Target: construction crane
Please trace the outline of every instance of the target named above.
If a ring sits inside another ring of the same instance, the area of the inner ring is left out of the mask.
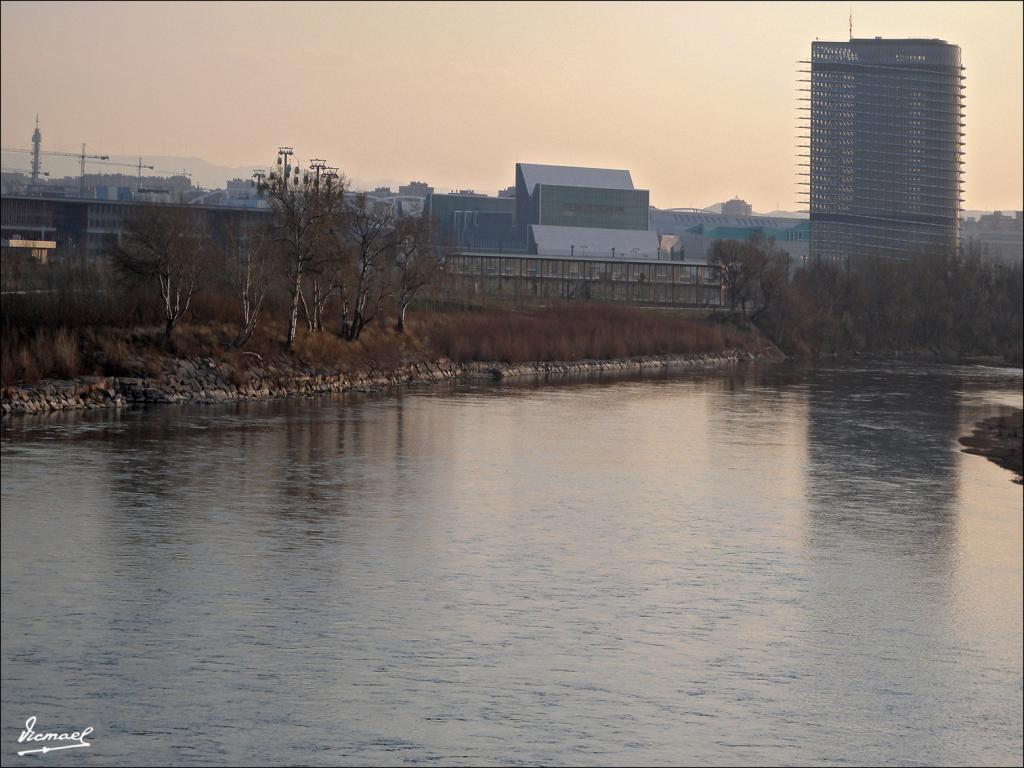
[[[150,170],[155,170],[153,165],[143,165],[142,161],[142,157],[140,156],[138,161],[138,165],[137,192],[141,192],[141,172],[144,167]]]
[[[42,155],[72,157],[77,157],[81,161],[80,196],[85,197],[85,163],[87,159],[103,165],[137,168],[137,188],[141,188],[141,170],[145,168],[154,172],[172,175],[180,175],[175,171],[157,169],[152,165],[143,164],[141,156],[137,163],[125,163],[110,160],[108,155],[86,155],[84,143],[82,153],[72,153],[56,151],[38,150],[38,154]],[[36,150],[16,148],[2,148],[0,151],[7,152],[16,152],[33,154]],[[191,175],[184,171],[180,174],[191,178]],[[46,176],[50,174],[40,172],[39,175]]]
[[[191,178],[191,174],[184,170],[180,172],[166,169],[157,169],[152,165],[143,164],[141,156],[137,163],[128,163],[112,161],[96,161],[98,164],[136,168],[141,178],[141,169],[148,169],[160,174],[179,175],[185,176]]]
[[[80,184],[80,196],[85,197],[85,165],[86,159],[108,161],[109,155],[86,155],[85,149],[87,144],[83,143],[81,153],[73,153],[34,149],[6,148],[0,148],[0,151],[8,152],[37,153],[40,155],[74,157],[79,158],[81,163]]]
[[[141,191],[141,173],[142,169],[147,169],[159,174],[178,175],[177,172],[163,169],[156,169],[154,165],[143,164],[141,156],[136,163],[127,163],[112,161],[96,161],[104,165],[128,167],[137,168],[137,191]],[[190,179],[190,174],[183,174],[188,176]]]

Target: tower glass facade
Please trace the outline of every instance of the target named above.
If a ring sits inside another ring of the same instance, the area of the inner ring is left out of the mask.
[[[939,40],[854,39],[847,42],[812,42],[807,132],[808,194],[811,227],[810,256],[839,259],[874,255],[900,258],[952,249],[958,247],[963,147],[963,72],[959,47]]]

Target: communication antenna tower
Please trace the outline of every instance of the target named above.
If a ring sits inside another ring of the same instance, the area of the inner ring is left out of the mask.
[[[32,138],[32,143],[31,180],[31,185],[35,186],[38,182],[41,167],[40,162],[41,134],[39,127],[38,113],[36,116],[36,126]]]

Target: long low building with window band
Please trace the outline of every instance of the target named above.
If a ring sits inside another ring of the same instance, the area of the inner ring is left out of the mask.
[[[483,253],[458,253],[448,257],[446,267],[448,288],[464,295],[497,297],[515,301],[539,299],[588,300],[650,306],[663,306],[714,309],[723,305],[720,271],[717,266],[645,259],[613,259],[571,258]]]

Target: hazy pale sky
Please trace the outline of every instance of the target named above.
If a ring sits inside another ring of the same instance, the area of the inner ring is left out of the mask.
[[[294,146],[300,158],[323,157],[352,176],[368,180],[425,180],[440,187],[468,187],[492,193],[513,183],[515,161],[630,169],[636,186],[650,189],[652,203],[660,207],[709,205],[738,194],[760,211],[799,208],[796,170],[798,65],[815,38],[846,40],[851,7],[855,37],[938,37],[961,46],[967,79],[966,209],[1022,208],[1022,6],[1020,2],[583,3],[180,3],[2,2],[1,137],[3,146],[28,147],[38,111],[46,148],[76,150],[84,140],[92,151],[114,154],[192,155],[220,165],[270,164],[278,145]]]

